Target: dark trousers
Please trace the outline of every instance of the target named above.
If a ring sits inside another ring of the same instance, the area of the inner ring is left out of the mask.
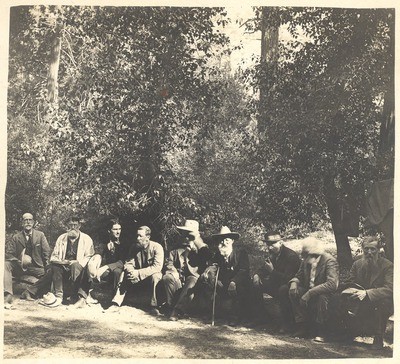
[[[365,334],[378,335],[382,336],[385,332],[388,319],[393,313],[393,299],[383,299],[373,303],[367,297],[363,300],[356,302],[347,295],[341,295],[339,303],[339,311],[341,319],[347,332],[355,336]]]
[[[116,290],[122,273],[123,271],[123,264],[121,261],[117,261],[119,262],[107,264],[109,268],[109,269],[102,274],[100,278],[103,280],[107,280],[113,284],[113,289]]]
[[[89,291],[90,285],[87,269],[81,266],[78,262],[74,262],[73,264],[69,265],[61,265],[53,264],[51,269],[52,271],[52,279],[54,287],[55,295],[60,298],[63,298],[64,286],[69,280],[72,284],[72,293],[82,297],[86,299]]]
[[[279,284],[274,280],[267,278],[261,278],[259,285],[253,286],[253,301],[254,311],[255,315],[263,314],[265,313],[264,306],[263,294],[266,293],[272,297],[279,299]]]
[[[288,300],[283,299],[281,303],[282,314],[286,315],[290,312],[294,317],[294,321],[297,323],[309,322],[307,323],[315,322],[318,324],[325,324],[328,320],[329,317],[328,306],[331,295],[327,294],[322,294],[314,297],[309,300],[307,307],[302,307],[300,304],[300,299],[305,292],[309,291],[303,287],[298,286],[298,291],[299,293],[297,297],[291,296],[289,293],[289,286],[285,285],[280,290],[280,294],[289,298]]]
[[[250,315],[249,309],[250,291],[251,293],[250,284],[250,280],[246,282],[241,281],[236,283],[236,295],[231,296],[228,292],[228,288],[231,281],[225,281],[221,282],[223,286],[217,286],[217,294],[223,297],[228,298],[228,297],[232,298],[233,302],[232,312],[233,316],[237,316],[241,319],[246,318]]]
[[[51,288],[52,278],[52,270],[48,269],[46,273],[35,283],[31,286],[27,286],[27,291],[33,295],[33,296],[37,296],[46,292],[49,292]]]
[[[20,277],[23,275],[28,275],[33,276],[37,278],[42,278],[45,274],[45,269],[42,267],[31,266],[27,267],[25,271],[21,268],[20,263],[16,261],[12,261],[6,260],[4,268],[4,292],[6,293],[13,294],[12,277]]]
[[[177,277],[170,273],[166,273],[163,277],[163,283],[165,288],[166,296],[166,301],[169,306],[173,306],[174,299],[177,299],[173,307],[183,310],[185,306],[189,304],[193,300],[194,296],[194,288],[196,285],[198,278],[192,275],[187,276],[183,284],[181,282]]]
[[[162,280],[162,273],[158,272],[151,275],[143,280],[136,283],[132,283],[132,281],[128,280],[126,276],[126,272],[124,270],[120,276],[120,281],[116,290],[116,293],[112,301],[119,306],[121,306],[125,298],[127,291],[131,289],[134,285],[136,291],[142,290],[145,286],[150,286],[152,294],[151,296],[150,305],[152,307],[157,307],[158,305],[156,292],[158,283]]]

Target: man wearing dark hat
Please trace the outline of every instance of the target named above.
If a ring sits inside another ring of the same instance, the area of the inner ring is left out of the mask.
[[[271,296],[278,299],[280,302],[289,300],[284,285],[287,284],[291,278],[292,279],[298,270],[301,262],[297,253],[283,245],[283,240],[278,231],[271,231],[265,235],[265,241],[268,250],[268,254],[264,262],[264,266],[253,278],[253,283],[256,293],[256,302],[262,305],[263,293],[266,293]],[[289,327],[293,320],[293,318],[286,315],[282,315],[282,323],[281,332],[286,331]]]
[[[309,237],[304,240],[302,250],[302,257],[304,258],[297,273],[289,282],[289,289],[286,285],[286,292],[288,292],[290,301],[290,306],[284,305],[281,311],[286,312],[293,311],[296,327],[296,331],[292,336],[299,337],[305,337],[313,333],[315,341],[323,342],[328,316],[328,304],[330,299],[337,289],[339,280],[338,264],[336,260],[329,254],[325,252],[322,242],[313,237]]]
[[[4,277],[4,304],[5,308],[10,308],[13,300],[13,293],[12,278],[18,276],[25,274],[40,278],[44,277],[49,268],[50,247],[43,232],[34,229],[35,221],[31,213],[24,213],[21,218],[22,230],[13,236],[6,248],[5,256]],[[21,298],[31,300],[33,300],[32,296],[34,296],[39,290],[44,288],[49,281],[41,279],[30,288],[23,292]]]
[[[184,239],[182,247],[172,250],[169,254],[165,267],[166,271],[163,277],[163,281],[166,293],[166,310],[172,309],[170,315],[170,319],[174,321],[178,320],[184,313],[184,307],[194,298],[194,288],[200,275],[203,273],[211,256],[211,252],[200,236],[198,222],[194,220],[186,220],[184,226],[177,226],[177,227]],[[176,302],[173,306],[173,298],[178,293]]]
[[[346,327],[348,335],[353,336],[369,333],[374,334],[373,349],[381,349],[383,346],[383,336],[385,332],[388,319],[393,313],[393,263],[378,254],[381,247],[380,243],[377,237],[373,236],[368,236],[362,241],[363,257],[354,262],[350,271],[350,279],[351,287],[343,291],[341,295],[341,315]]]
[[[251,283],[249,272],[250,271],[249,260],[246,250],[233,247],[235,240],[239,238],[239,234],[235,232],[231,232],[228,227],[223,226],[218,234],[211,236],[218,244],[218,251],[214,256],[213,261],[219,268],[217,287],[217,294],[233,297],[234,303],[233,316],[231,320],[231,325],[236,325],[240,321],[246,318],[247,314],[246,309],[250,291]]]

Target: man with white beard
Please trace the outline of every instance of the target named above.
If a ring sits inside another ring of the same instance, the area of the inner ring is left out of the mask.
[[[314,341],[321,342],[325,341],[326,326],[329,316],[328,305],[330,300],[338,287],[339,279],[339,274],[337,261],[330,254],[326,253],[322,242],[313,237],[308,237],[303,241],[302,254],[303,260],[297,273],[289,282],[289,298],[296,325],[296,330],[293,337],[306,337],[311,334],[314,335]],[[287,311],[291,308],[287,306],[284,310]]]
[[[217,286],[217,294],[224,296],[230,296],[233,300],[233,308],[229,322],[229,325],[235,326],[248,318],[249,312],[248,302],[250,294],[250,287],[251,283],[250,276],[250,268],[248,255],[246,250],[234,247],[234,243],[240,236],[238,233],[230,231],[229,227],[223,226],[218,234],[214,234],[212,237],[218,244],[218,250],[213,259],[213,263],[217,264],[219,271]]]
[[[89,260],[94,253],[93,241],[90,236],[80,231],[81,223],[79,217],[71,217],[67,222],[68,229],[66,233],[60,235],[56,242],[55,246],[50,259],[52,266],[52,278],[55,294],[55,300],[50,307],[56,307],[62,303],[64,290],[63,284],[67,280],[72,281],[73,287],[73,294],[77,300],[73,307],[78,308],[86,306],[86,300],[90,286],[87,269],[85,269]]]
[[[380,256],[379,252],[381,247],[377,237],[373,236],[364,237],[362,244],[363,254],[362,258],[355,261],[352,266],[350,273],[350,278],[351,286],[343,291],[341,295],[341,313],[345,326],[348,331],[347,334],[355,336],[366,333],[365,331],[371,331],[374,336],[372,349],[381,349],[383,346],[383,337],[388,319],[393,313],[393,264],[385,258]]]

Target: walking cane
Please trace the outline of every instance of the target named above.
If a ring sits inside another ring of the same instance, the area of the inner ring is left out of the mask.
[[[216,292],[218,280],[219,271],[220,267],[218,265],[217,267],[217,271],[215,280],[214,291],[213,297],[212,314],[212,319],[211,326],[214,326],[215,312],[216,293]]]

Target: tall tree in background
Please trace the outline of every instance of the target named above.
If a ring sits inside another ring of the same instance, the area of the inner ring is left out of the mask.
[[[368,183],[376,177],[378,170],[377,162],[379,141],[379,131],[382,119],[382,101],[386,92],[391,88],[387,70],[391,57],[389,21],[393,15],[391,10],[335,9],[292,9],[288,8],[283,19],[294,40],[280,47],[280,58],[273,95],[270,99],[270,123],[266,131],[266,142],[260,148],[261,157],[265,158],[266,172],[262,181],[265,187],[263,204],[276,212],[287,210],[297,211],[296,200],[309,212],[309,222],[324,214],[325,206],[335,235],[339,262],[342,267],[348,267],[352,261],[348,238],[358,234],[358,213]],[[271,194],[278,182],[281,187],[275,194]],[[308,41],[297,41],[301,35],[308,37]],[[267,210],[265,217],[274,218]]]

